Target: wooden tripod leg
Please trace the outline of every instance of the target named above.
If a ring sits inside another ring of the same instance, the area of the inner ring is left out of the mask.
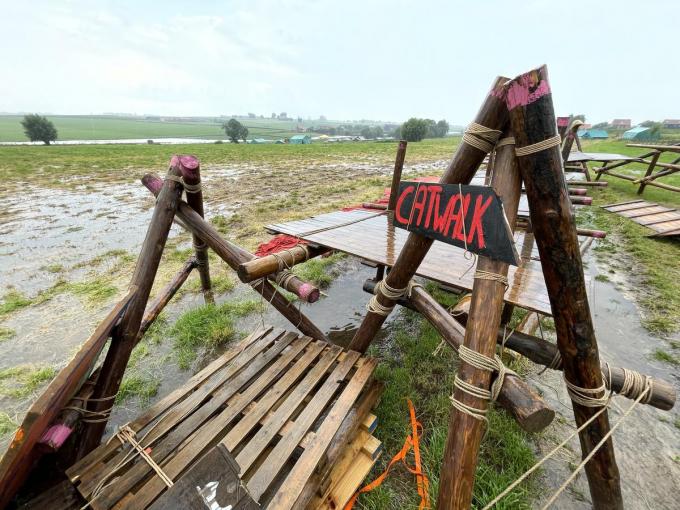
[[[408,238],[401,251],[398,258],[385,280],[390,287],[396,289],[402,289],[406,287],[429,250],[433,241],[418,234],[410,233]],[[439,182],[444,183],[469,183],[488,152],[479,149],[467,143],[461,143],[446,171]],[[475,119],[476,123],[491,129],[503,131],[507,124],[507,109],[504,103],[503,84],[509,80],[503,77],[497,77]],[[350,343],[349,348],[364,353],[387,317],[368,311],[358,330]],[[380,304],[386,307],[394,306],[394,302],[379,293],[377,299]]]
[[[531,219],[555,322],[558,347],[562,357],[565,378],[580,388],[600,388],[603,383],[597,344],[589,308],[575,224],[562,168],[562,160],[559,148],[555,146],[517,158],[529,202]],[[508,84],[507,102],[513,131],[518,149],[551,139],[556,134],[554,110],[545,66],[518,77]],[[616,464],[612,440],[608,440],[585,467],[595,509],[623,509],[618,468]],[[580,435],[583,456],[587,455],[610,429],[607,413],[604,412],[586,429]],[[601,408],[572,404],[577,425],[581,425]]]
[[[407,141],[403,140],[399,142],[391,186],[389,202],[388,205],[387,210],[392,211],[395,209],[398,196],[399,185],[401,178],[407,145]]]
[[[118,391],[131,353],[136,341],[145,309],[167,239],[182,194],[182,185],[174,180],[167,179],[162,186],[133,275],[130,288],[136,288],[137,292],[133,302],[129,305],[113,337],[93,393],[93,399],[113,398]],[[104,432],[107,420],[88,424],[83,433],[78,454],[79,459],[98,445]],[[113,400],[94,400],[91,411],[102,411],[112,406]],[[177,179],[182,173],[177,165],[169,167],[168,176]]]
[[[440,476],[440,483],[437,509],[462,509],[470,507],[480,444],[485,428],[485,421],[453,406],[450,414],[448,434]],[[505,287],[499,279],[482,279],[475,276],[470,307],[465,333],[464,346],[489,358],[494,358],[496,351],[496,339],[501,320]],[[511,227],[515,224],[521,188],[521,182],[513,145],[504,145],[497,150],[491,184],[501,199]],[[458,378],[468,384],[488,391],[491,383],[492,373],[461,361]],[[476,270],[507,278],[508,264],[479,256]],[[490,403],[456,387],[454,397],[458,402],[485,413]]]
[[[203,196],[201,187],[200,164],[198,159],[194,156],[188,155],[182,156],[176,155],[171,159],[179,166],[185,183],[186,201],[201,217],[204,217],[204,209]],[[214,303],[214,298],[211,287],[211,283],[207,245],[199,238],[193,234],[192,239],[195,251],[196,261],[196,266],[199,273],[204,299],[206,303]]]

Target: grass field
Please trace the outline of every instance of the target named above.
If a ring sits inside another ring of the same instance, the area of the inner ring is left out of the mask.
[[[108,116],[74,116],[46,115],[54,124],[58,132],[58,140],[97,140],[168,138],[176,137],[185,138],[225,139],[225,135],[221,125],[221,121],[207,119],[203,121],[166,121]],[[249,138],[259,137],[271,139],[277,139],[294,135],[298,123],[294,120],[283,120],[251,118],[238,120],[249,128]],[[0,117],[0,142],[28,141],[20,124],[23,115],[5,115]],[[301,125],[306,128],[310,126],[329,125],[339,125],[335,122],[303,121]]]

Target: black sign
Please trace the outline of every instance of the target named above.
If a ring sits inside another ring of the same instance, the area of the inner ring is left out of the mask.
[[[491,187],[406,181],[400,183],[398,198],[394,215],[394,225],[430,238],[467,249],[471,252],[513,265],[518,266],[520,259],[514,245],[513,236],[503,210],[501,201]]]

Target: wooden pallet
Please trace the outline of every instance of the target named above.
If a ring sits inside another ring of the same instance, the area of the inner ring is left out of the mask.
[[[184,386],[176,390],[146,411],[129,425],[142,445],[167,476],[176,482],[209,450],[220,444],[231,453],[239,466],[241,479],[248,492],[263,508],[284,509],[307,504],[333,472],[333,467],[325,464],[327,458],[333,458],[332,451],[340,452],[353,437],[380,394],[371,378],[376,365],[375,360],[341,348],[292,333],[269,328],[253,333],[197,374]],[[131,447],[115,438],[100,447],[66,471],[69,478],[93,509],[123,508],[138,509],[148,508],[167,488],[146,462],[137,456],[122,464]],[[110,485],[96,491],[102,479],[113,472]]]
[[[601,207],[607,210],[628,218],[637,223],[655,231],[651,236],[671,236],[680,235],[680,210],[659,205],[653,202],[642,200],[635,200],[633,201],[606,205]]]

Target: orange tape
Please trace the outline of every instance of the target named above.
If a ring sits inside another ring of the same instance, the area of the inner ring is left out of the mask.
[[[423,432],[422,424],[416,418],[415,409],[411,401],[407,398],[412,432],[406,439],[402,448],[390,461],[384,472],[371,482],[356,492],[345,505],[344,510],[351,510],[360,494],[369,492],[374,489],[380,486],[386,478],[394,464],[401,461],[408,470],[416,476],[417,488],[418,493],[421,498],[419,506],[419,510],[430,508],[429,493],[429,478],[423,473],[421,462],[419,440]],[[413,447],[415,466],[413,467],[409,466],[406,461],[406,456]]]

